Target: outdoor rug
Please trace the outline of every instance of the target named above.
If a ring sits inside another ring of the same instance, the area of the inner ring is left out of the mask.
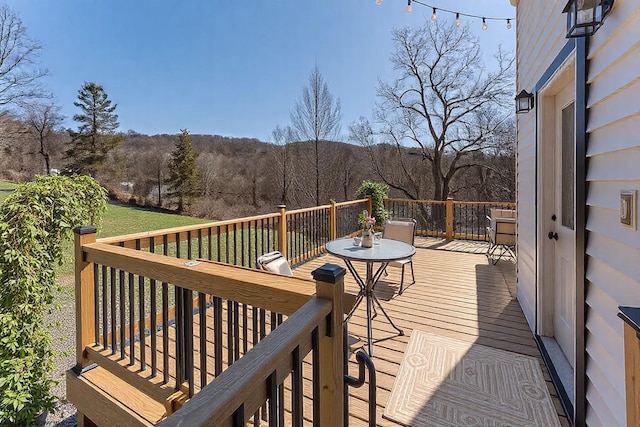
[[[415,329],[411,336],[384,412],[384,417],[400,424],[413,427],[470,426],[554,427],[560,425],[537,359],[531,357],[420,331]]]

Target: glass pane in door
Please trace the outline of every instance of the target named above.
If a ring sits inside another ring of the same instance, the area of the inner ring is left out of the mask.
[[[562,214],[562,225],[572,230],[574,229],[574,187],[575,175],[574,166],[575,162],[574,113],[574,103],[571,103],[562,110],[562,156],[561,163],[562,187],[560,190],[562,194],[561,198],[562,204],[561,208]]]

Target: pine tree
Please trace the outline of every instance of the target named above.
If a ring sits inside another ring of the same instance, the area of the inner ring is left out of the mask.
[[[201,174],[197,166],[197,159],[199,154],[192,145],[188,130],[182,129],[174,150],[173,151],[169,167],[170,171],[168,182],[168,196],[172,199],[177,199],[178,207],[178,213],[182,213],[184,209],[191,203],[192,199],[200,194],[201,178]]]
[[[84,84],[78,93],[78,101],[73,104],[81,109],[81,113],[74,115],[73,120],[79,123],[77,132],[70,131],[72,139],[71,144],[65,154],[68,161],[67,168],[71,173],[86,174],[93,176],[102,168],[109,152],[122,143],[123,139],[121,135],[115,134],[119,124],[117,120],[119,116],[114,112],[118,104],[112,104],[102,86],[95,83],[91,82]]]

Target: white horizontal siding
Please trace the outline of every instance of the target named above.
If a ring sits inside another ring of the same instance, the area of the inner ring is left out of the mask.
[[[589,58],[589,135],[587,180],[589,192],[587,196],[588,211],[587,266],[586,276],[588,284],[586,298],[588,307],[586,320],[587,336],[587,425],[624,426],[626,422],[625,399],[623,325],[617,314],[619,305],[640,305],[640,232],[623,228],[619,223],[619,194],[622,189],[640,189],[640,5],[637,0],[618,0],[602,28],[591,38]]]
[[[588,149],[588,156],[593,156],[608,152],[633,148],[637,147],[638,143],[638,129],[640,129],[640,114],[636,114],[627,116],[615,123],[612,123],[605,127],[590,130],[589,144]]]

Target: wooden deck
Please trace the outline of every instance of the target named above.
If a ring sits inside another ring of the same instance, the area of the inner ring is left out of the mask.
[[[403,295],[398,295],[401,269],[389,267],[389,276],[381,278],[376,287],[376,293],[388,313],[406,333],[400,337],[381,314],[373,322],[374,352],[373,360],[377,373],[377,414],[376,421],[378,426],[398,426],[382,416],[413,328],[424,331],[535,357],[539,360],[561,424],[565,427],[569,424],[520,307],[516,299],[515,264],[507,259],[493,266],[484,255],[488,244],[463,241],[446,242],[438,239],[417,238],[414,264],[416,283],[406,288]],[[142,391],[152,397],[138,409],[131,407],[140,419],[139,425],[152,425],[162,418],[165,412],[161,402],[174,392],[169,388],[158,388],[159,377],[150,383],[147,379],[134,382]],[[357,377],[356,350],[366,349],[366,327],[365,304],[361,305],[349,322],[350,374]],[[368,426],[368,383],[360,388],[350,388],[350,426]],[[294,276],[311,279],[311,272],[325,263],[344,265],[343,261],[329,255],[323,255],[294,269]],[[138,366],[128,368],[129,374],[120,373],[122,385],[101,392],[130,406],[132,398],[121,400],[122,390],[132,378],[137,378]],[[109,356],[112,350],[90,351],[91,357],[102,360],[101,366],[118,373],[116,363],[125,367],[126,360],[117,362],[118,356]],[[305,378],[304,414],[311,414],[311,367],[306,362],[303,368]],[[169,348],[170,363],[168,367],[170,376],[175,379],[175,326],[166,330],[171,342]],[[196,355],[194,359],[196,391],[200,388],[199,340],[194,339]],[[213,335],[211,309],[207,309],[207,347],[212,345]],[[358,288],[352,276],[348,272],[345,278],[346,291],[357,293]],[[207,356],[207,381],[212,381],[213,358]],[[194,336],[199,339],[199,321],[197,314],[194,318]],[[101,396],[85,395],[76,392],[75,399],[97,399]],[[85,381],[92,381],[91,375],[103,375],[104,371],[100,369],[86,375]],[[158,356],[158,373],[164,370],[161,352]],[[353,263],[364,277],[364,264]],[[290,408],[288,392],[285,396],[285,407]],[[160,343],[164,332],[160,330],[157,337]],[[213,354],[212,346],[206,354]],[[147,361],[151,357],[147,347]],[[248,331],[252,329],[249,320]],[[411,275],[407,270],[406,279]]]
[[[414,259],[416,283],[406,289],[402,295],[398,295],[400,268],[389,268],[389,276],[381,278],[376,287],[376,293],[390,316],[406,334],[400,337],[381,315],[373,320],[374,354],[373,360],[377,371],[377,426],[394,426],[399,425],[381,417],[413,328],[437,334],[531,356],[538,358],[562,426],[570,425],[565,415],[547,370],[516,298],[515,265],[510,260],[500,261],[494,266],[489,263],[485,255],[486,244],[457,241],[448,243],[434,239],[416,239],[417,250]],[[360,349],[366,349],[366,324],[365,305],[362,304],[349,322],[349,338],[352,351],[350,373],[357,376],[354,353]],[[367,413],[367,385],[358,389],[350,388],[351,426],[366,425]],[[310,277],[311,271],[325,263],[344,265],[340,259],[327,255],[296,268],[294,274],[300,277]],[[357,292],[357,285],[348,272],[345,281],[347,290]]]

